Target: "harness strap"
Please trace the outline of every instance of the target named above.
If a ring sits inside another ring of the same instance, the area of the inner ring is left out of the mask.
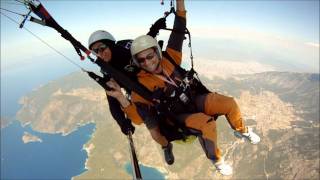
[[[113,78],[119,83],[123,85],[129,90],[135,91],[138,94],[143,97],[147,100],[153,102],[154,100],[153,95],[152,97],[152,92],[144,86],[138,82],[132,80],[127,76],[118,70],[111,66],[107,63],[98,58],[96,61],[96,64],[100,66],[104,71],[110,73]]]
[[[178,87],[178,86],[175,82],[169,75],[167,71],[166,72],[164,68],[163,71],[164,76],[165,74],[165,78],[163,75],[156,74],[154,74],[155,76],[164,81],[176,87]]]
[[[173,64],[176,69],[183,75],[184,75],[188,72],[186,70],[181,67],[181,66],[177,64],[173,58],[169,55],[167,51],[162,51],[162,55],[167,58],[170,62],[172,64]]]

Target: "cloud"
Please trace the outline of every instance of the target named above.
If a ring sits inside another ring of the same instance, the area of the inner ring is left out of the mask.
[[[211,78],[215,76],[222,77],[224,78],[238,74],[251,74],[269,71],[274,71],[277,69],[276,68],[270,65],[264,64],[258,62],[252,61],[240,62],[242,61],[235,61],[217,60],[205,58],[197,58],[197,60],[195,63],[195,69],[199,74],[208,78]],[[185,62],[188,63],[184,65],[190,66],[190,62]]]
[[[305,45],[313,47],[318,48],[320,47],[319,43],[309,42],[304,43]]]
[[[253,31],[245,28],[230,28],[208,27],[193,27],[190,31],[192,32],[193,42],[202,41],[201,50],[203,52],[205,48],[207,52],[204,57],[208,58],[210,54],[216,58],[214,59],[239,60],[237,59],[243,60],[250,59],[265,64],[269,64],[274,66],[283,70],[287,70],[309,72],[319,72],[319,51],[318,49],[320,44],[312,42],[305,42],[299,39],[288,38],[275,33]],[[232,59],[228,58],[232,56]],[[299,67],[298,69],[293,67]],[[198,42],[197,46],[199,46]]]

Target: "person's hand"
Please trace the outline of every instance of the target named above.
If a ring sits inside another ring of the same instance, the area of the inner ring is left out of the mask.
[[[125,108],[130,105],[130,101],[126,98],[124,94],[122,93],[120,85],[112,78],[106,83],[108,87],[112,89],[113,90],[106,90],[106,94],[117,99],[123,108]]]
[[[134,134],[135,128],[131,123],[132,122],[128,123],[125,123],[120,126],[121,130],[124,135],[128,135],[130,130],[132,134]]]
[[[119,84],[112,78],[107,82],[106,81],[106,85],[110,88],[112,89],[108,91],[106,91],[106,94],[113,97],[117,99],[122,98],[120,97],[124,96],[121,91],[121,88]]]
[[[162,29],[166,28],[166,18],[161,18],[157,20],[151,27],[148,33],[147,34],[153,37],[156,37],[159,32],[160,29]]]
[[[166,18],[161,18],[157,20],[154,24],[153,26],[152,24],[152,28],[153,28],[158,30],[166,28]]]

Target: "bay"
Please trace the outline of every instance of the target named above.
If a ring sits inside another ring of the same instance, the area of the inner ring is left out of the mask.
[[[71,177],[78,175],[86,171],[85,166],[85,162],[87,158],[87,152],[83,150],[83,146],[90,138],[95,129],[95,123],[88,124],[82,127],[66,136],[62,136],[62,134],[47,134],[33,131],[29,126],[23,128],[18,121],[15,121],[6,128],[1,129],[1,179],[71,179]],[[25,131],[40,138],[43,142],[30,142],[25,144],[21,139]]]
[[[142,179],[149,180],[165,180],[165,175],[155,168],[143,165],[144,164],[139,164],[140,169],[141,171]],[[125,169],[127,173],[133,176],[132,170],[132,166],[130,162],[129,162],[125,164]]]

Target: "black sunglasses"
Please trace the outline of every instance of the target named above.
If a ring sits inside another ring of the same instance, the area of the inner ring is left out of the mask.
[[[153,52],[149,54],[145,57],[137,58],[137,62],[140,64],[144,64],[146,60],[150,60],[154,58],[155,54],[155,51],[153,51]]]
[[[105,44],[101,44],[99,47],[92,49],[96,54],[97,54],[104,51],[106,49],[110,47]]]

